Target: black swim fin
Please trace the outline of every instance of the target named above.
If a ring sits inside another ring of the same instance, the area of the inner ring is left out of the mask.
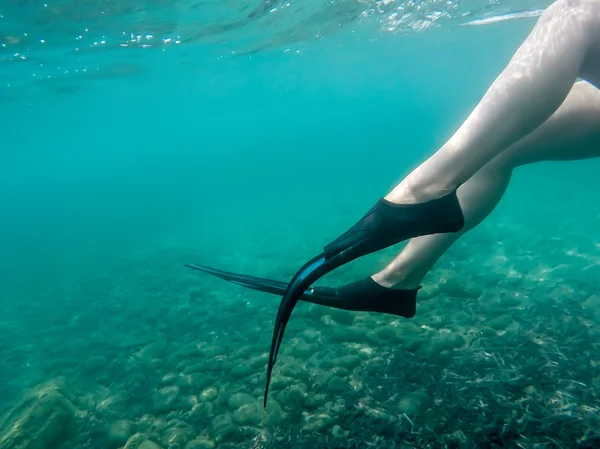
[[[355,282],[338,288],[322,287],[308,287],[299,299],[314,304],[352,311],[377,312],[411,318],[415,315],[417,293],[420,288],[407,290],[393,289],[386,288],[373,281],[370,277]],[[284,295],[289,285],[285,282],[224,271],[203,265],[193,264],[185,264],[185,266],[217,277],[232,283],[255,290],[278,295]]]
[[[395,204],[382,198],[353,226],[349,230],[325,247],[323,252],[306,263],[294,276],[290,282],[283,297],[276,317],[267,370],[267,378],[264,401],[265,407],[273,368],[282,340],[287,323],[297,302],[314,282],[333,270],[358,258],[375,252],[414,237],[441,233],[458,232],[464,227],[464,219],[456,193],[456,190],[440,198],[422,203],[410,204]],[[366,290],[360,294],[366,296],[370,294],[368,284],[355,286]]]

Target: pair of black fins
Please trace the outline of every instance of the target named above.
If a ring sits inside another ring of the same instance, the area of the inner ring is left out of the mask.
[[[464,226],[464,218],[455,190],[437,199],[413,204],[395,204],[382,198],[349,230],[324,248],[323,252],[309,261],[297,272],[289,283],[219,270],[206,266],[189,264],[185,266],[219,277],[233,283],[252,289],[283,296],[276,318],[268,364],[264,403],[265,408],[271,376],[287,323],[296,304],[300,299],[316,304],[354,311],[377,312],[397,315],[409,318],[415,315],[417,290],[400,290],[383,287],[368,277],[340,288],[312,287],[313,283],[333,270],[358,258],[375,252],[414,237],[442,233],[459,232]]]

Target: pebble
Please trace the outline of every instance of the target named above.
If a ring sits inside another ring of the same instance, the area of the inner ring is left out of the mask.
[[[410,394],[399,400],[398,404],[398,408],[401,413],[405,413],[410,416],[418,416],[424,413],[430,407],[431,401],[428,395],[424,392],[415,392]]]
[[[184,449],[212,449],[216,447],[215,442],[211,439],[204,437],[199,437],[187,443],[187,444]]]
[[[334,438],[345,438],[351,433],[347,430],[342,429],[339,425],[334,425],[332,429],[332,434]]]
[[[120,420],[113,422],[109,428],[108,437],[109,445],[113,447],[117,447],[125,445],[127,441],[135,432],[135,426],[133,422],[128,420]]]
[[[158,444],[150,440],[145,440],[147,441],[142,442],[138,448],[139,449],[163,449]]]
[[[243,405],[233,412],[233,420],[238,424],[243,425],[247,425],[258,424],[263,418],[264,411],[257,402],[251,402]]]
[[[247,404],[257,403],[256,402],[255,398],[254,398],[248,394],[244,393],[236,393],[231,396],[228,401],[228,408],[231,410],[236,410],[241,407]]]
[[[218,395],[218,393],[217,389],[213,387],[210,387],[205,389],[201,392],[199,396],[202,401],[211,401],[215,399]]]
[[[179,388],[176,386],[168,386],[170,387],[165,387],[156,392],[154,396],[154,408],[156,412],[165,412],[170,410],[175,404],[177,398],[179,394]]]
[[[304,403],[304,407],[308,409],[316,409],[320,407],[326,403],[327,401],[327,396],[324,394],[315,394],[317,395],[312,395],[307,397]]]

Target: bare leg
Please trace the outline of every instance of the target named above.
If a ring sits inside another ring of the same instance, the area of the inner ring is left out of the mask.
[[[433,266],[449,247],[462,235],[476,226],[492,212],[506,191],[513,169],[522,165],[544,161],[578,160],[600,156],[600,91],[586,82],[578,82],[574,86],[565,101],[551,117],[537,129],[515,144],[485,166],[458,189],[457,193],[465,218],[465,227],[460,233],[439,234],[414,238],[407,245],[395,260],[383,270],[371,277],[382,286],[404,289],[416,288]]]
[[[465,182],[486,164],[510,146],[534,130],[550,117],[562,103],[580,74],[592,43],[600,39],[600,0],[557,0],[541,16],[530,34],[466,120],[450,139],[432,156],[414,170],[386,196],[387,200],[397,203],[415,203],[439,197],[453,190]]]

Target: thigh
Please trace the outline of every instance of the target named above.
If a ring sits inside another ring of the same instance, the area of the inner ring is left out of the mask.
[[[549,119],[528,135],[510,147],[489,164],[513,169],[518,166],[545,161],[561,161],[578,160],[600,156],[600,90],[584,80],[575,83],[569,94],[563,103]]]

